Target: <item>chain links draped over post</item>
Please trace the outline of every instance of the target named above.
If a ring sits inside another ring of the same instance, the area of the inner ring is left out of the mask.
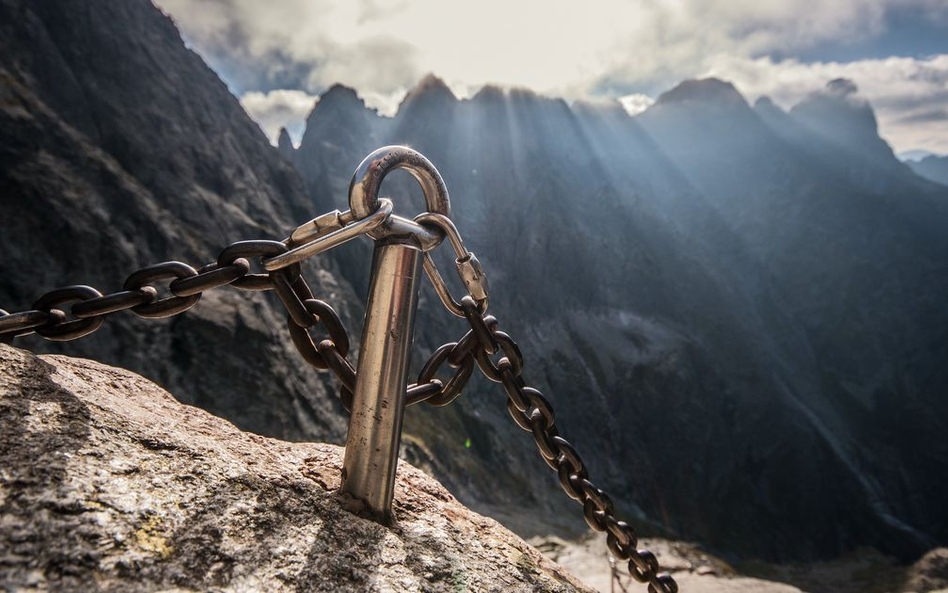
[[[301,261],[393,222],[410,232],[416,227],[428,247],[424,254],[423,266],[445,308],[466,320],[469,328],[459,340],[437,347],[419,373],[416,382],[407,387],[407,406],[423,402],[436,407],[448,405],[461,395],[476,365],[487,379],[502,386],[507,396],[507,410],[519,428],[531,433],[543,461],[555,472],[565,493],[582,506],[584,519],[592,529],[607,534],[606,541],[612,557],[628,562],[628,571],[635,580],[648,584],[649,593],[678,593],[678,586],[670,575],[661,572],[655,554],[637,548],[638,538],[632,527],[617,518],[611,498],[590,480],[586,466],[571,444],[559,434],[553,409],[541,392],[527,385],[523,377],[524,363],[519,345],[505,332],[494,315],[487,315],[488,289],[484,271],[474,254],[467,250],[450,218],[434,212],[423,213],[412,221],[392,216],[392,202],[381,197],[374,212],[360,213],[334,211],[306,222],[283,241],[261,240],[240,241],[225,248],[214,262],[196,268],[178,261],[162,262],[134,271],[119,290],[106,295],[87,285],[72,285],[46,292],[27,310],[11,314],[0,308],[0,343],[35,332],[49,341],[71,341],[96,331],[108,316],[127,310],[143,318],[163,318],[181,314],[196,304],[205,291],[225,286],[252,291],[275,291],[286,310],[290,337],[303,359],[319,371],[331,371],[340,383],[339,397],[346,410],[351,412],[357,370],[348,359],[350,339],[337,312],[327,303],[315,297],[301,274]],[[430,237],[446,237],[455,251],[457,272],[468,293],[458,301],[452,297],[429,251],[441,241],[431,241]],[[450,370],[443,381],[437,377],[446,365]],[[266,271],[252,273],[252,263]]]

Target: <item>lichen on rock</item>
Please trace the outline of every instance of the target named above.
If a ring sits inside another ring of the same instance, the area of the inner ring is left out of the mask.
[[[399,467],[395,498],[396,524],[386,527],[346,512],[337,499],[342,449],[330,444],[285,442],[242,432],[228,422],[175,400],[170,394],[136,374],[86,360],[57,356],[38,356],[0,344],[0,586],[9,590],[150,590],[461,591],[587,591],[566,572],[495,521],[468,510],[435,480],[402,461]]]

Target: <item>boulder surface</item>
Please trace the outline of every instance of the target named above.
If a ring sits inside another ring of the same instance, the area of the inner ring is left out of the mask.
[[[135,373],[86,360],[52,355],[38,356],[0,343],[0,587],[6,590],[147,591],[155,590],[456,591],[588,591],[577,580],[497,522],[468,510],[434,479],[403,462],[399,466],[395,497],[396,524],[388,528],[348,512],[338,494],[342,448],[321,443],[290,443],[240,431],[229,422],[175,400],[169,393]]]

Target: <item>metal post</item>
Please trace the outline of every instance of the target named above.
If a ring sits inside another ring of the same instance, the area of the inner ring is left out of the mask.
[[[386,214],[385,221],[368,233],[376,241],[350,421],[343,467],[341,492],[361,501],[372,515],[386,522],[392,519],[392,505],[403,414],[406,403],[407,374],[417,300],[420,260],[424,250],[433,249],[443,240],[444,234],[393,214]],[[445,216],[450,215],[450,200],[443,180],[435,167],[421,154],[405,146],[385,146],[368,155],[353,173],[349,189],[350,212],[355,222],[368,219],[385,206],[378,194],[382,181],[388,173],[396,169],[407,170],[421,186],[428,212]]]
[[[341,490],[364,503],[370,513],[384,521],[392,520],[392,505],[402,421],[406,400],[407,375],[417,302],[420,250],[409,244],[384,239],[377,241],[373,256],[372,273],[358,364],[358,371],[344,460]]]

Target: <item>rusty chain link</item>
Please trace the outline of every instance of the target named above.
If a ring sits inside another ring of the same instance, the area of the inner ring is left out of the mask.
[[[274,291],[286,309],[290,338],[305,361],[319,371],[331,371],[340,383],[339,397],[346,410],[351,412],[358,370],[349,362],[350,339],[338,314],[329,304],[315,297],[301,274],[300,260],[375,229],[391,212],[391,202],[383,199],[378,210],[385,216],[370,216],[370,223],[354,221],[349,213],[332,212],[296,229],[300,239],[239,241],[225,248],[215,261],[197,269],[175,260],[144,267],[129,275],[120,291],[104,295],[88,285],[65,286],[45,293],[26,311],[10,313],[0,309],[0,343],[35,332],[49,341],[68,341],[96,332],[108,315],[127,310],[143,318],[164,318],[180,314],[195,305],[206,290],[226,286],[252,291]],[[650,551],[637,549],[638,539],[633,527],[616,518],[612,500],[589,479],[586,466],[570,443],[559,434],[551,405],[541,392],[527,385],[522,377],[523,357],[518,344],[500,328],[496,317],[487,314],[487,282],[477,257],[465,248],[457,230],[446,216],[426,212],[415,220],[431,232],[446,236],[455,250],[458,273],[468,292],[459,302],[452,297],[429,252],[425,252],[424,267],[446,309],[467,320],[470,329],[456,342],[448,342],[435,350],[419,372],[416,382],[407,387],[407,406],[425,402],[432,406],[446,406],[459,397],[477,366],[486,378],[502,385],[507,395],[507,410],[519,427],[532,434],[542,459],[558,474],[560,485],[568,496],[582,505],[584,519],[593,530],[607,533],[607,548],[615,558],[628,561],[628,571],[635,580],[648,584],[649,593],[678,593],[678,585],[668,573],[659,573],[659,562]],[[159,297],[159,281],[167,281],[166,296]],[[251,261],[256,261],[266,273],[251,272]],[[446,364],[450,371],[444,380],[436,377]],[[316,329],[322,329],[322,337],[314,339]]]

